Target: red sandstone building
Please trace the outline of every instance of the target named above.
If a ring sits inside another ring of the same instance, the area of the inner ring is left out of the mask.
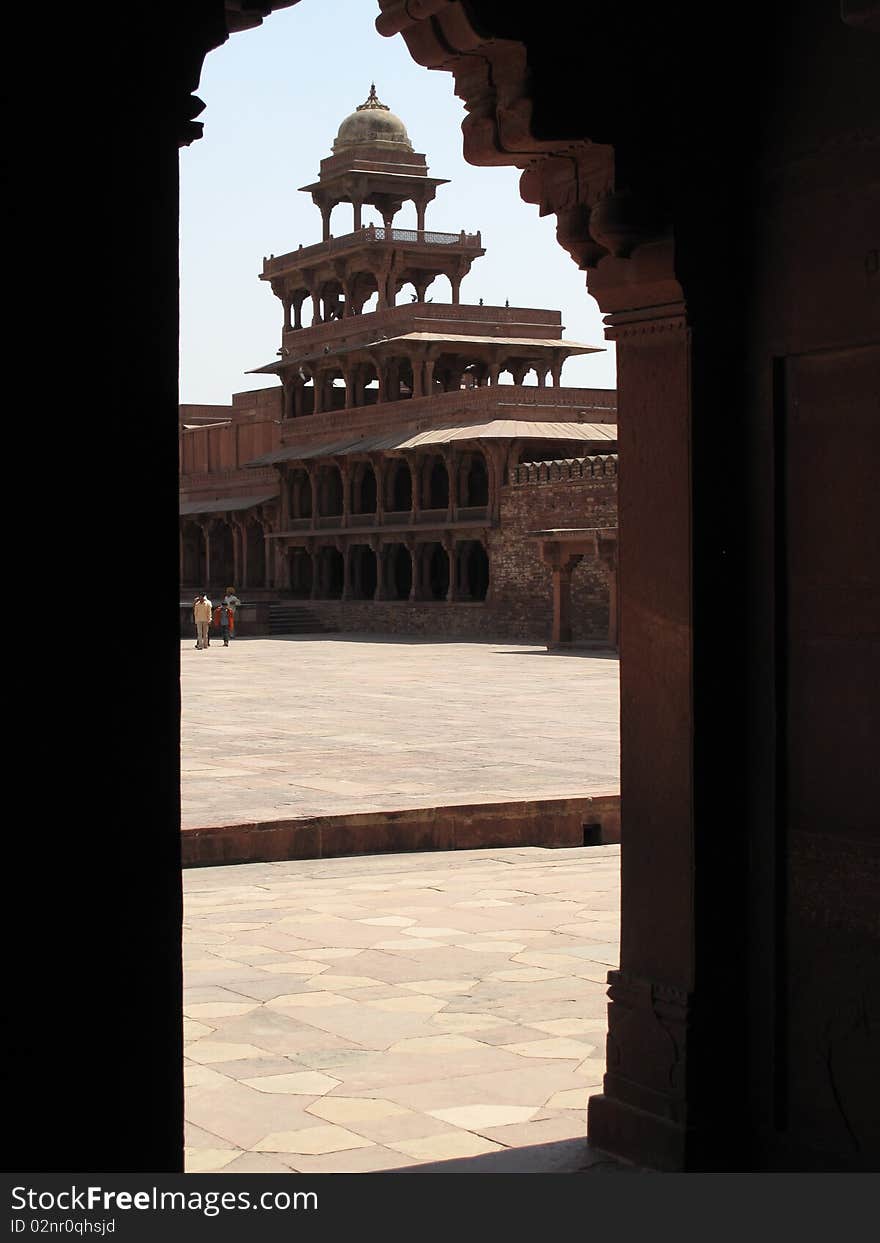
[[[182,610],[192,590],[220,591],[233,582],[246,602],[240,618],[245,633],[300,627],[564,641],[574,639],[616,642],[616,407],[614,391],[562,386],[565,359],[594,349],[564,338],[559,311],[461,303],[460,284],[484,249],[480,235],[427,230],[426,209],[444,181],[429,176],[425,156],[414,151],[404,125],[371,90],[368,99],[343,121],[316,182],[304,187],[322,213],[322,242],[263,260],[262,276],[283,305],[284,320],[278,357],[254,373],[278,377],[280,385],[235,395],[231,407],[182,406],[180,416]],[[352,232],[333,237],[330,214],[341,204],[351,205]],[[408,201],[416,207],[417,229],[394,228],[394,218]],[[447,279],[452,301],[435,300],[439,277]],[[383,226],[362,223],[364,206],[377,210]]]

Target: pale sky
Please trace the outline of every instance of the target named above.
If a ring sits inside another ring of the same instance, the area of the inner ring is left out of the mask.
[[[555,217],[539,218],[537,207],[520,200],[516,168],[473,168],[464,162],[460,127],[465,114],[450,74],[427,70],[413,62],[401,37],[383,38],[375,31],[376,0],[301,0],[300,4],[269,16],[261,27],[235,35],[207,57],[197,95],[205,102],[203,138],[181,151],[181,348],[180,401],[187,403],[227,404],[233,393],[269,386],[273,378],[244,373],[276,359],[283,317],[281,303],[258,277],[264,256],[283,253],[321,240],[321,217],[310,196],[296,189],[317,179],[320,159],[329,155],[340,122],[366,99],[373,80],[380,100],[403,120],[415,150],[426,155],[431,176],[450,178],[427,210],[427,228],[442,231],[481,231],[486,255],[476,261],[461,287],[461,302],[561,309],[565,338],[606,348],[607,352],[568,361],[562,373],[565,384],[607,388],[615,386],[614,346],[604,342],[600,310],[586,292],[585,277],[555,239]],[[337,236],[351,231],[351,207],[343,204],[334,211],[330,230]],[[449,284],[441,277],[427,293],[436,302],[449,301]],[[415,208],[405,205],[394,226],[415,227]],[[364,208],[364,223],[382,223],[373,209]],[[408,302],[408,286],[397,297]]]

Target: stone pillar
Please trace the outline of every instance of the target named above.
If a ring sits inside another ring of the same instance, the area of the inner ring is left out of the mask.
[[[328,241],[330,237],[330,226],[332,207],[321,205],[322,227],[322,241]]]
[[[354,231],[360,231],[362,227],[362,203],[358,201],[352,201],[353,213],[353,227]]]
[[[322,412],[324,405],[324,394],[325,372],[316,370],[313,374],[314,401],[313,408],[313,413],[316,414]]]
[[[416,201],[417,225],[417,230],[421,232],[425,231],[425,225],[426,209],[427,203],[424,201]]]
[[[574,569],[581,561],[583,554],[571,554],[563,550],[554,555],[551,562],[553,591],[553,616],[551,641],[554,646],[572,642],[571,609],[571,576]]]
[[[346,528],[350,523],[351,507],[351,501],[350,492],[351,486],[350,465],[347,459],[344,458],[339,465],[339,469],[341,478],[343,503],[341,525]]]
[[[240,523],[231,520],[228,525],[230,526],[232,535],[233,559],[233,582],[237,584],[240,580],[241,559],[240,554]]]
[[[284,313],[284,331],[291,331],[291,313],[292,301],[290,295],[286,295],[282,298]]]
[[[391,401],[399,401],[400,395],[399,360],[389,360],[387,367],[387,385],[386,400]]]
[[[352,409],[356,404],[355,381],[356,369],[354,366],[343,372],[343,376],[345,384],[345,409]]]
[[[325,566],[325,560],[320,556],[321,549],[317,547],[312,549],[312,581],[310,595],[311,600],[323,599],[323,595],[322,591]]]
[[[296,329],[302,329],[302,318],[301,320],[302,307],[306,296],[303,292],[299,291],[293,297],[294,322],[292,326]]]
[[[421,472],[422,460],[420,456],[414,455],[409,461],[411,484],[411,501],[410,524],[416,525],[421,507]]]
[[[285,378],[282,382],[282,419],[287,420],[293,417],[294,407],[294,390],[296,382],[293,378]]]
[[[458,472],[459,456],[455,450],[447,450],[443,456],[447,473],[448,485],[447,522],[451,523],[455,518],[455,512],[459,502]]]
[[[496,362],[492,362],[489,367],[489,372],[488,379],[489,385],[495,387],[498,383],[498,379],[500,371],[500,363]]]
[[[434,358],[428,358],[424,360],[423,394],[427,396],[432,394],[433,389],[433,381],[435,362]]]
[[[352,578],[352,567],[351,548],[347,541],[337,541],[336,546],[338,551],[340,551],[343,558],[343,565],[344,569],[343,578],[342,600],[347,600],[351,598]]]
[[[241,560],[240,573],[241,589],[243,590],[249,587],[248,544],[248,535],[249,525],[246,521],[241,528]]]
[[[377,601],[385,600],[387,595],[388,560],[389,550],[378,538],[370,539],[370,546],[376,555],[377,573],[377,581],[373,599]]]
[[[460,286],[462,277],[459,274],[449,276],[451,288],[451,300],[453,305],[458,305],[460,302]]]
[[[299,380],[293,385],[293,416],[298,418],[303,416],[303,398],[304,382]]]
[[[454,536],[450,532],[444,536],[443,543],[447,553],[449,564],[449,584],[446,597],[447,602],[453,602],[458,599],[459,591],[459,580],[457,551]]]
[[[557,388],[561,386],[561,372],[563,364],[561,360],[555,360],[551,367],[551,372],[552,386]]]
[[[384,519],[386,477],[385,468],[385,459],[378,456],[371,459],[376,482],[376,525],[381,525]]]
[[[417,601],[420,597],[420,564],[419,547],[414,538],[408,538],[406,545],[411,556],[412,576],[411,587],[409,597],[410,602]]]
[[[311,490],[311,525],[314,530],[318,511],[319,485],[318,473],[315,467],[307,467],[309,482]]]
[[[204,586],[206,591],[210,591],[211,574],[212,570],[211,561],[211,521],[204,523],[203,529],[204,533],[205,555],[205,571],[204,575],[205,581]]]

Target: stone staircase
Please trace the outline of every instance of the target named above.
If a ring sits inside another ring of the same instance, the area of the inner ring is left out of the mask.
[[[315,634],[330,633],[332,628],[327,626],[309,606],[296,602],[281,601],[269,603],[269,619],[270,635],[305,634]]]

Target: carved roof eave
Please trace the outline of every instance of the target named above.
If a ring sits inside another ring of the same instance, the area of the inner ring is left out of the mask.
[[[476,30],[461,0],[379,0],[381,12],[375,23],[382,36],[401,34],[417,64],[450,72],[455,79],[455,93],[463,100],[467,116],[462,126],[465,159],[475,166],[507,165],[521,169],[520,191],[524,200],[537,205],[541,214],[557,216],[557,239],[582,269],[590,272],[589,287],[605,312],[641,305],[682,305],[682,290],[676,278],[671,232],[647,204],[637,202],[615,183],[614,146],[589,140],[536,138],[533,128],[533,106],[526,45]]]

